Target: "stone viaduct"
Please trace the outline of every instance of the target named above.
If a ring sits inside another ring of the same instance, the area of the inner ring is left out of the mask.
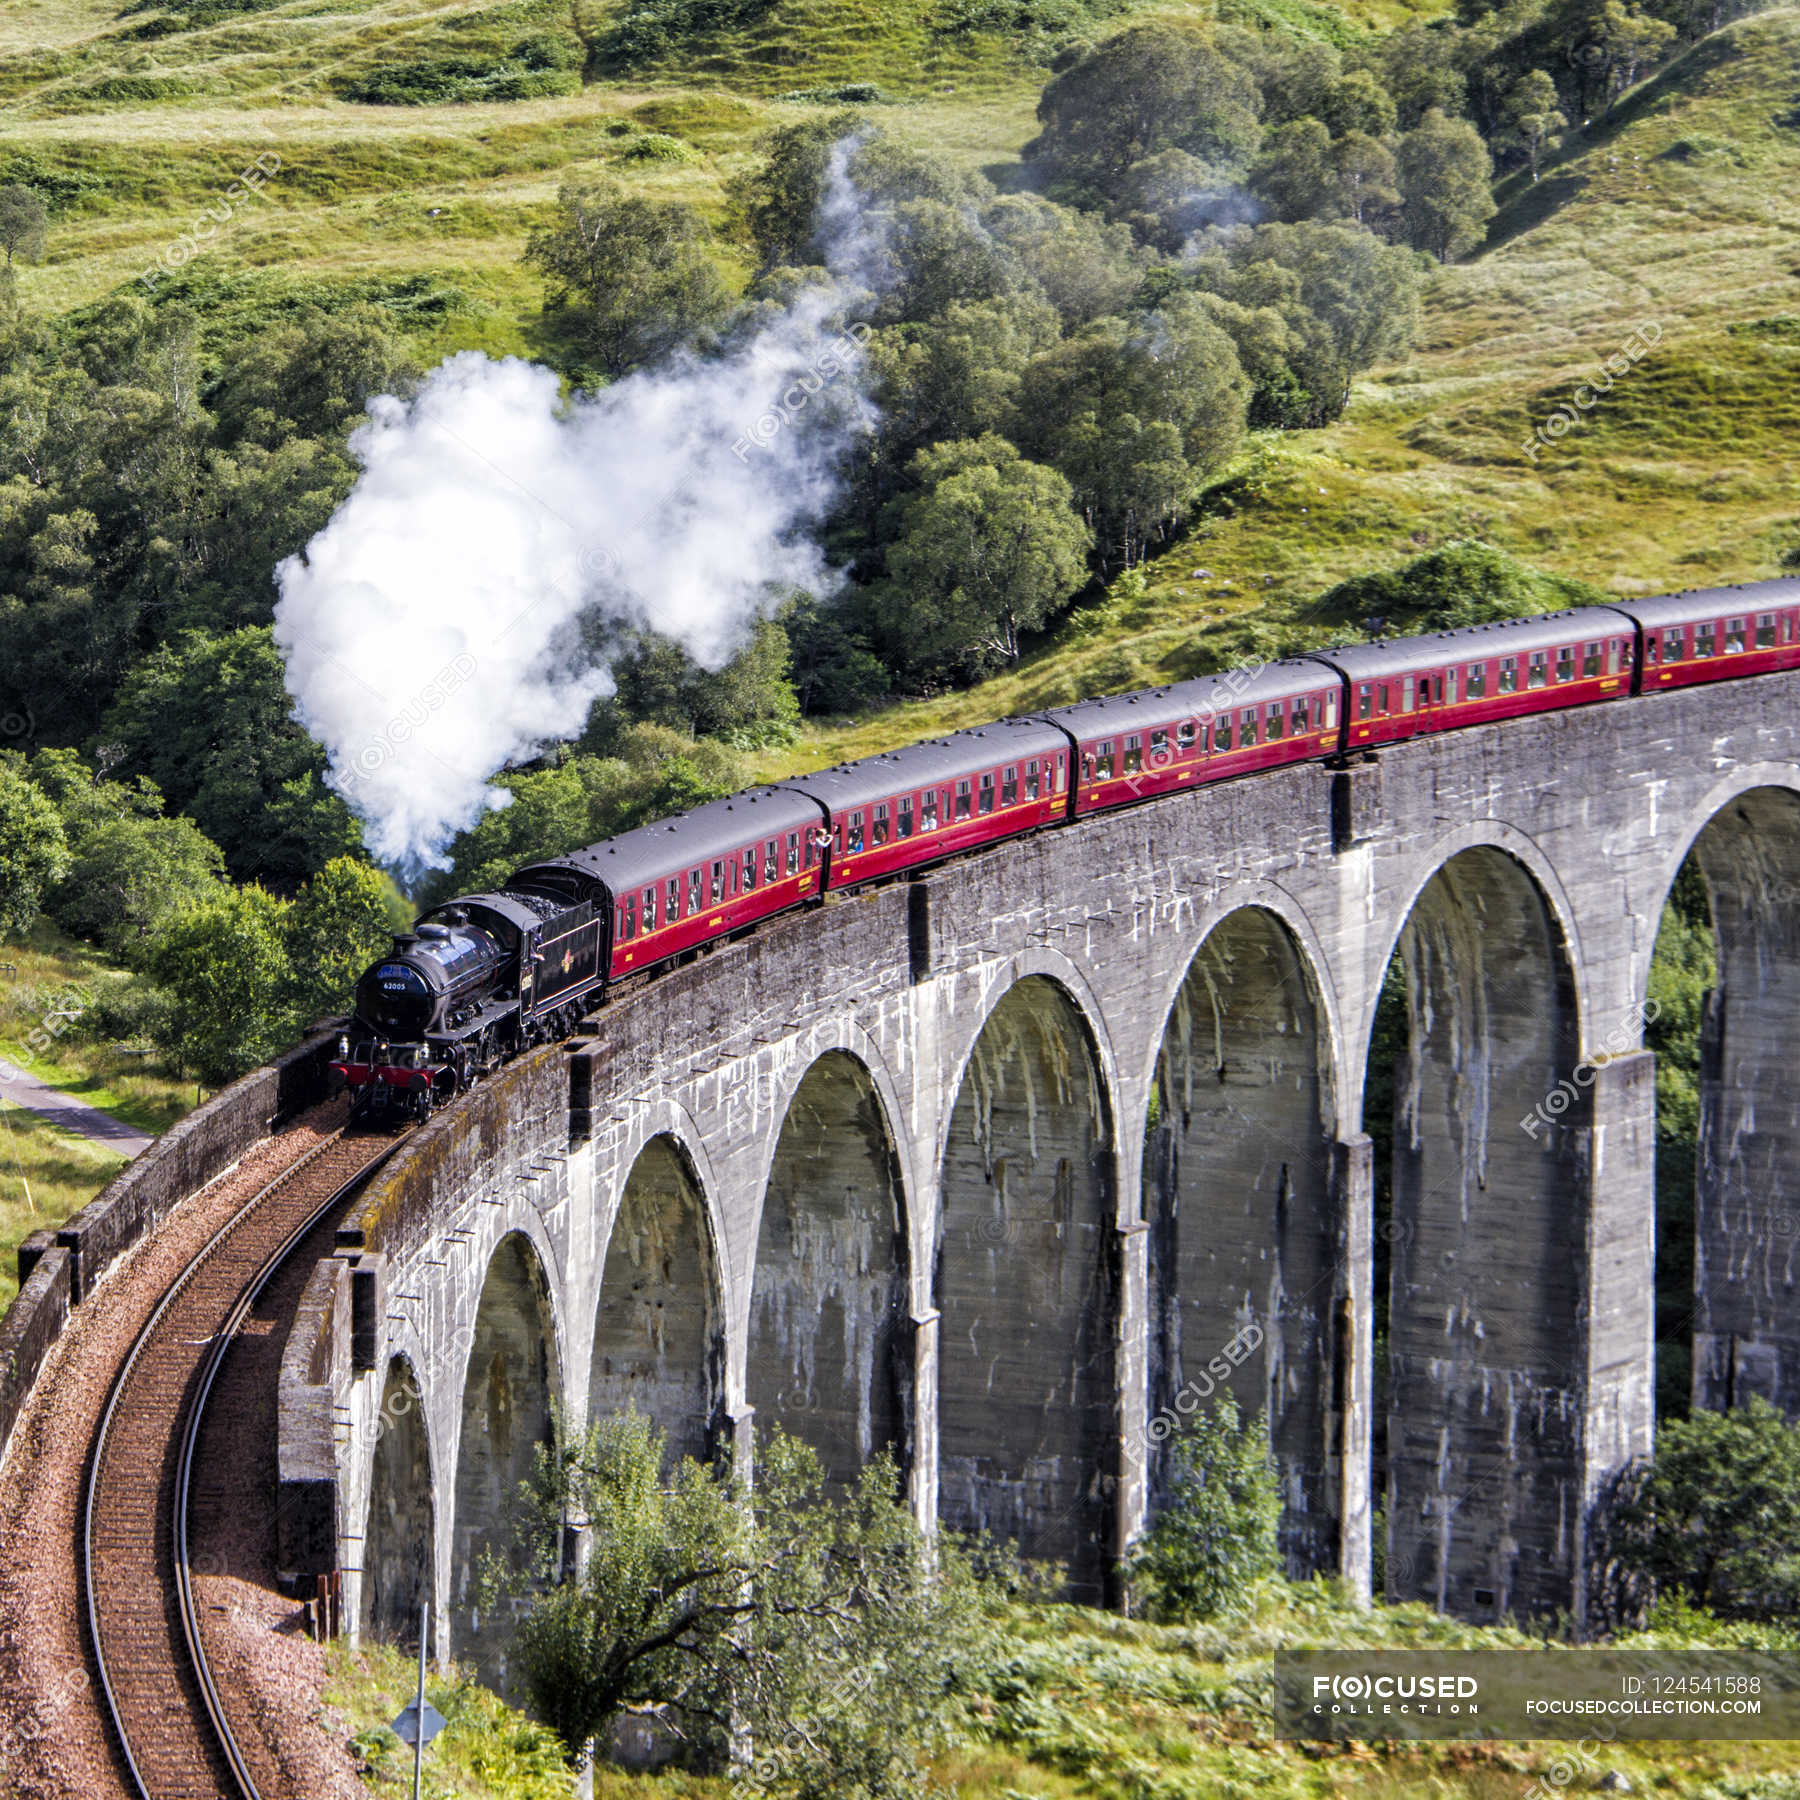
[[[1800,1307],[1794,1296],[1800,982],[1800,674],[1450,732],[1336,771],[1309,765],[1144,804],[792,915],[613,1000],[574,1044],[535,1052],[424,1128],[379,1179],[314,1273],[282,1375],[283,1560],[300,1575],[340,1567],[351,1619],[399,1635],[428,1595],[459,1654],[476,1630],[473,1572],[559,1407],[579,1421],[636,1402],[686,1454],[748,1453],[754,1419],[805,1436],[839,1477],[891,1447],[920,1520],[987,1529],[1064,1565],[1078,1596],[1113,1597],[1117,1557],[1156,1505],[1170,1425],[1222,1386],[1271,1420],[1291,1571],[1337,1570],[1366,1591],[1384,1492],[1388,1591],[1476,1619],[1584,1610],[1587,1519],[1607,1475],[1651,1444],[1654,1058],[1640,1047],[1648,973],[1663,902],[1690,852],[1705,872],[1721,953],[1705,1029],[1694,1386],[1702,1405],[1763,1393],[1800,1412]],[[1396,1061],[1392,1210],[1379,1218],[1363,1104],[1376,1002],[1394,960],[1404,971],[1407,1032]],[[1388,1268],[1383,1336],[1374,1271]]]

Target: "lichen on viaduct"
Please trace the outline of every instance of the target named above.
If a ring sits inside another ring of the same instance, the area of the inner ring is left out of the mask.
[[[1702,1405],[1762,1392],[1800,1412],[1800,1312],[1793,1290],[1797,1091],[1788,1076],[1800,1003],[1800,676],[1786,676],[1515,721],[1397,747],[1344,771],[1303,765],[1058,829],[782,920],[614,1000],[575,1044],[536,1052],[427,1126],[379,1180],[314,1275],[282,1383],[285,1559],[299,1573],[338,1566],[362,1628],[399,1635],[429,1596],[459,1653],[479,1636],[474,1574],[558,1408],[580,1421],[636,1404],[684,1454],[750,1456],[764,1423],[804,1436],[839,1479],[890,1449],[921,1521],[987,1530],[1064,1564],[1076,1595],[1114,1598],[1118,1557],[1158,1502],[1170,1424],[1221,1384],[1208,1370],[1228,1343],[1255,1348],[1227,1377],[1247,1412],[1267,1411],[1284,1494],[1283,1547],[1292,1571],[1335,1570],[1367,1589],[1377,1505],[1384,1501],[1389,1591],[1475,1619],[1584,1609],[1586,1520],[1609,1474],[1649,1446],[1652,1425],[1654,1069],[1640,1030],[1657,921],[1690,850],[1705,871],[1721,947],[1704,1064],[1694,1388]],[[1372,1154],[1362,1112],[1371,1028],[1385,972],[1397,956],[1405,973],[1407,1045],[1398,1062],[1385,1353],[1376,1365]]]

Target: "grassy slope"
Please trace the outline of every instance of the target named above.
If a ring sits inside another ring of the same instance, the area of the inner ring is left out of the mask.
[[[938,1778],[963,1800],[1212,1800],[1258,1795],[1267,1800],[1331,1800],[1353,1794],[1401,1800],[1453,1795],[1479,1800],[1514,1800],[1536,1786],[1592,1791],[1610,1770],[1633,1790],[1768,1800],[1794,1800],[1800,1785],[1778,1773],[1790,1764],[1784,1746],[1725,1743],[1594,1745],[1578,1760],[1556,1743],[1325,1746],[1278,1741],[1269,1735],[1266,1703],[1269,1659],[1283,1645],[1429,1649],[1530,1648],[1532,1641],[1512,1631],[1464,1626],[1416,1606],[1362,1612],[1341,1600],[1327,1583],[1298,1588],[1272,1582],[1243,1612],[1194,1629],[1160,1627],[1071,1606],[1015,1611],[1006,1623],[1006,1665],[986,1693],[971,1697],[965,1743],[938,1763]],[[431,1800],[549,1800],[568,1791],[546,1753],[544,1734],[464,1679],[428,1682],[429,1696],[452,1723],[427,1756]],[[414,1691],[415,1664],[399,1651],[333,1649],[325,1719],[355,1741],[373,1794],[399,1800],[410,1791],[410,1759],[385,1725]],[[738,1783],[673,1774],[648,1777],[602,1769],[595,1782],[597,1800],[743,1800]],[[1666,1637],[1657,1647],[1676,1651],[1682,1641]]]
[[[1516,182],[1485,256],[1434,276],[1421,341],[1403,366],[1372,372],[1338,426],[1254,443],[1182,544],[1151,567],[1148,592],[1071,622],[1013,675],[977,690],[814,731],[768,768],[803,766],[1027,706],[1188,672],[1200,637],[1272,599],[1301,600],[1339,578],[1459,535],[1481,535],[1540,563],[1624,592],[1771,574],[1793,528],[1795,408],[1790,377],[1800,352],[1790,238],[1800,218],[1800,124],[1793,100],[1800,16],[1785,11],[1748,21],[1709,40],[1570,148],[1536,187]],[[885,127],[1007,179],[1044,75],[1027,46],[986,35],[951,40],[930,29],[935,0],[778,0],[767,14],[635,79],[508,105],[367,107],[336,100],[331,83],[361,69],[563,26],[561,0],[293,0],[201,30],[134,44],[107,0],[0,0],[0,146],[91,182],[55,224],[48,265],[22,272],[26,304],[51,310],[92,301],[151,262],[259,149],[282,159],[266,197],[229,222],[189,269],[198,305],[267,306],[304,279],[343,278],[412,311],[428,354],[467,346],[530,353],[538,293],[516,257],[562,178],[601,169],[693,199],[727,225],[726,180],[749,161],[758,132],[798,111],[780,92],[839,79],[875,79],[908,103],[875,109]],[[1529,461],[1519,446],[1594,364],[1646,320],[1663,331],[1655,351],[1563,442]],[[175,78],[194,92],[155,105],[102,103],[94,84],[118,76]],[[629,154],[645,128],[674,133],[700,153],[694,163],[648,163]],[[1402,9],[1362,0],[1344,10],[1360,23],[1389,23]],[[422,309],[395,289],[410,281],[436,293]]]

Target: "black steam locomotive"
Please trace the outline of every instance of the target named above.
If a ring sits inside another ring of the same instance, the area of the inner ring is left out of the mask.
[[[357,985],[355,1031],[340,1040],[335,1068],[353,1094],[353,1117],[424,1116],[520,1049],[570,1034],[584,1011],[583,1001],[601,982],[602,921],[588,901],[577,905],[522,889],[459,898],[421,918],[412,932],[396,936],[390,955],[367,971]]]

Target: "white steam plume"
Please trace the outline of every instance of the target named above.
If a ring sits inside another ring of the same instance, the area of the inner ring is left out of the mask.
[[[676,638],[704,664],[725,661],[779,589],[824,586],[830,579],[810,534],[836,496],[841,453],[871,412],[860,388],[863,326],[834,327],[872,258],[865,229],[856,221],[841,148],[834,176],[830,277],[717,360],[683,356],[564,407],[553,372],[521,361],[461,352],[432,372],[412,402],[382,396],[350,444],[364,471],[330,523],[279,568],[275,631],[297,717],[328,750],[331,782],[363,818],[370,853],[393,867],[441,866],[449,838],[510,797],[486,785],[488,775],[580,730],[593,699],[611,690],[608,671],[580,641],[583,618],[621,616]]]

